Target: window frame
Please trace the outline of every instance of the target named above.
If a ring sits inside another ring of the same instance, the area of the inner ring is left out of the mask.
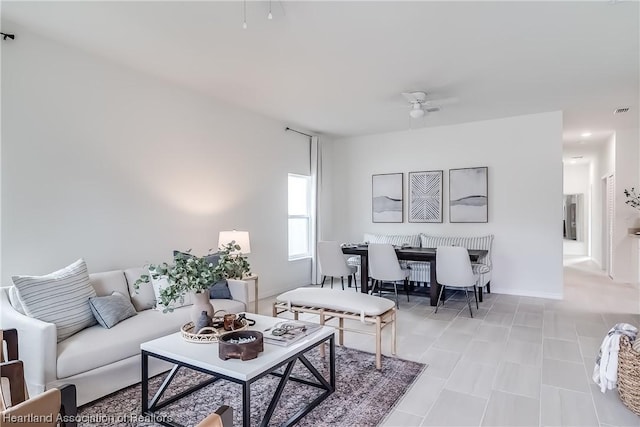
[[[287,179],[288,187],[287,203],[289,200],[290,195],[289,190],[289,178],[293,177],[298,178],[303,178],[306,182],[306,205],[307,215],[301,214],[291,215],[288,211],[287,228],[288,261],[292,261],[304,259],[308,259],[313,257],[311,246],[312,246],[311,240],[312,236],[312,214],[311,210],[312,206],[311,196],[312,198],[311,189],[312,178],[311,175],[307,175],[292,173],[288,173],[288,181]],[[293,219],[307,219],[307,238],[308,246],[306,252],[297,254],[291,254],[289,246],[290,220]],[[287,204],[287,210],[289,209]]]

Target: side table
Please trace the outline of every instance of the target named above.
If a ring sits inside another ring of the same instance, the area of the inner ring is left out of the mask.
[[[256,274],[252,274],[248,276],[244,276],[242,280],[253,280],[254,282],[254,313],[258,315],[258,282],[259,276]]]

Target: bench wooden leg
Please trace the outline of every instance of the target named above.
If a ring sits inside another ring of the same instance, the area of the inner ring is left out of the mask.
[[[274,303],[272,307],[272,315],[273,317],[277,317],[277,312],[276,303]]]
[[[294,311],[294,320],[298,320],[299,318],[299,313],[296,311]]]
[[[396,350],[397,352],[396,345],[397,336],[396,321],[396,315],[397,311],[394,307],[393,311],[391,319],[392,319],[392,355],[396,355]]]
[[[340,317],[339,320],[339,345],[342,346],[344,345],[344,318]]]
[[[381,316],[377,316],[376,319],[376,369],[381,369]]]

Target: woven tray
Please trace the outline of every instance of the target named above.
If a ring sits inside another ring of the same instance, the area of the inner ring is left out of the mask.
[[[627,336],[620,337],[620,348],[618,356],[618,392],[621,400],[631,411],[640,416],[640,353],[634,350]]]
[[[231,331],[227,331],[222,328],[205,327],[198,331],[194,331],[195,326],[193,322],[188,322],[181,327],[181,335],[184,340],[195,343],[217,343],[221,337],[229,333],[237,331],[242,331],[248,329],[248,323],[246,319],[242,319],[241,321],[243,325],[241,328],[237,328]],[[200,332],[202,333],[195,333]]]

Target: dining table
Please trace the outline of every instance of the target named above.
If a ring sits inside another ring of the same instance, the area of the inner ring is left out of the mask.
[[[430,288],[429,293],[431,306],[436,306],[438,301],[438,297],[440,290],[440,285],[437,281],[436,276],[436,248],[396,247],[395,250],[398,260],[428,262],[430,265]],[[368,256],[368,245],[342,245],[342,253],[350,255],[359,255],[361,259],[360,265],[361,285],[361,292],[365,293],[369,293]],[[482,250],[468,249],[470,261],[474,262],[488,253],[488,250]]]

